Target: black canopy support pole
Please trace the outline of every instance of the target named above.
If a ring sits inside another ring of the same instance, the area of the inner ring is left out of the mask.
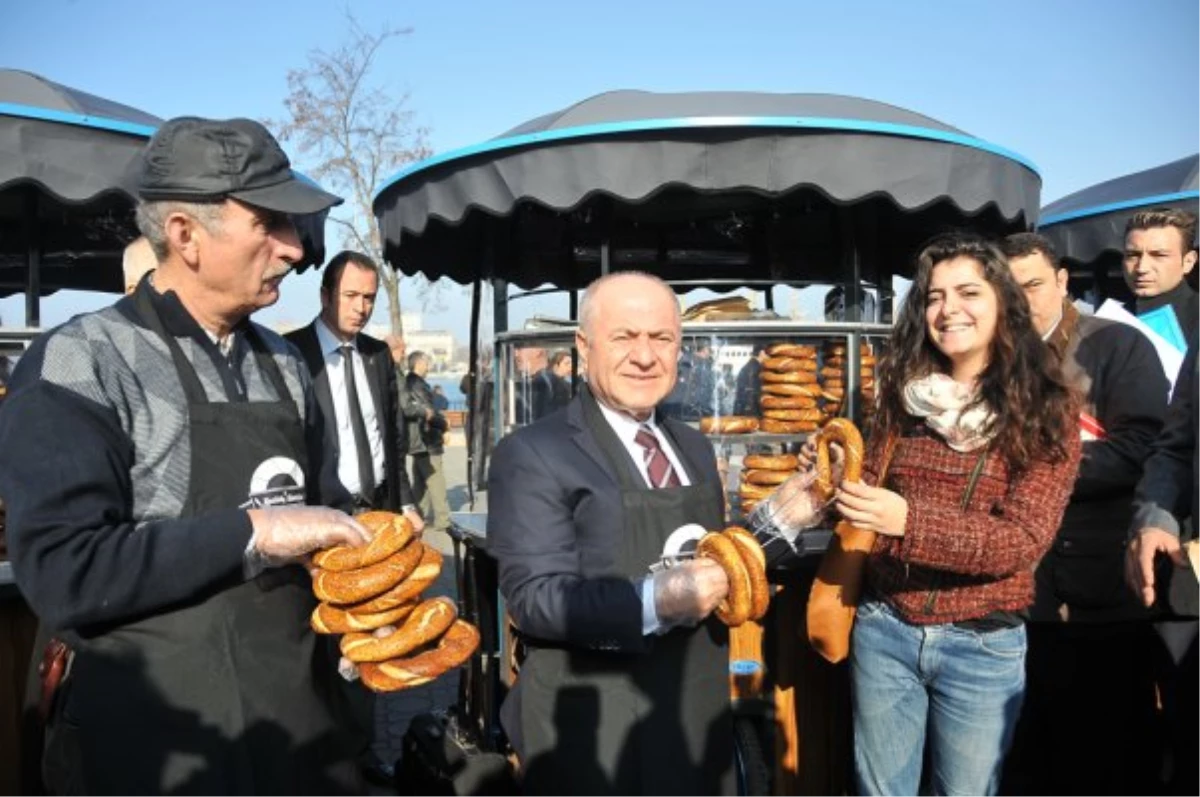
[[[474,511],[475,493],[474,465],[475,461],[475,430],[480,410],[488,413],[491,409],[478,407],[476,399],[481,393],[479,386],[480,371],[479,356],[479,332],[482,298],[482,279],[477,277],[473,284],[470,323],[467,408],[466,425],[467,468],[466,479],[470,511]]]
[[[29,328],[38,328],[40,324],[40,311],[41,277],[40,272],[42,249],[38,219],[38,190],[29,185],[24,198],[24,221],[27,256],[26,315],[25,325]]]
[[[493,314],[494,334],[508,331],[508,282],[503,279],[494,276],[491,280],[493,289],[493,301],[494,305]]]
[[[511,269],[511,260],[517,257],[517,249],[513,244],[512,238],[516,235],[515,229],[507,229],[499,228],[495,225],[488,225],[484,231],[482,259],[483,275],[491,281],[493,292],[493,336],[509,330],[508,304],[509,300],[508,280],[495,276],[500,273],[509,273]]]
[[[609,238],[607,236],[601,241],[600,248],[600,272],[602,276],[610,273],[611,267],[611,255]]]
[[[861,323],[862,315],[861,267],[858,243],[855,234],[853,208],[840,208],[838,214],[840,222],[842,262],[842,273],[849,282],[845,284],[846,320],[853,323]],[[856,424],[860,423],[858,400],[860,361],[860,334],[856,327],[849,333],[845,380],[845,416],[853,420]]]
[[[573,288],[569,293],[569,318],[577,323],[579,319],[578,307],[579,303],[579,291]],[[572,370],[571,371],[571,392],[573,396],[576,391],[578,382],[579,355],[577,351],[573,351],[571,359]]]

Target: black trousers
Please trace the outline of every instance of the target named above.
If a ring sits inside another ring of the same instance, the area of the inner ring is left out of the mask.
[[[1158,780],[1160,757],[1156,741],[1155,657],[1161,644],[1148,621],[1123,623],[1073,624],[1029,623],[1026,665],[1027,689],[1013,744],[1005,762],[1001,785],[1001,794],[1160,794]]]

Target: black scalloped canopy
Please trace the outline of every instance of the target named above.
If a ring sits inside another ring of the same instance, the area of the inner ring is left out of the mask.
[[[49,81],[35,74],[17,70],[0,70],[0,104],[61,113],[84,123],[73,124],[19,115],[19,109],[0,109],[0,296],[26,291],[28,267],[27,224],[33,218],[43,247],[39,272],[42,295],[64,288],[121,292],[123,285],[121,261],[122,248],[137,234],[132,217],[134,199],[128,170],[160,119],[142,111]],[[114,126],[132,128],[127,132],[86,125],[84,117],[118,123]]]
[[[418,164],[387,185],[374,200],[387,259],[406,273],[466,282],[478,276],[498,276],[525,288],[545,283],[578,288],[599,274],[597,247],[606,239],[612,248],[615,268],[645,267],[672,279],[825,279],[839,271],[849,241],[901,273],[919,242],[947,226],[969,226],[997,234],[1025,228],[1036,219],[1041,177],[1022,159],[925,116],[882,103],[832,95],[717,92],[674,94],[625,91],[606,93],[518,126],[490,142]]]
[[[1163,206],[1185,209],[1194,213],[1200,210],[1200,200],[1197,196],[1200,155],[1194,154],[1175,161],[1099,183],[1064,197],[1042,209],[1043,226],[1038,230],[1052,241],[1061,256],[1075,264],[1086,266],[1094,265],[1103,258],[1116,263],[1124,249],[1124,232],[1127,221],[1138,211]],[[1160,198],[1180,194],[1190,194],[1166,200]],[[1069,218],[1059,221],[1061,215]]]
[[[26,232],[32,218],[42,249],[39,271],[42,296],[64,289],[118,292],[124,290],[121,263],[124,246],[138,235],[133,219],[135,196],[132,167],[152,132],[163,120],[140,110],[50,81],[34,73],[0,68],[0,297],[27,291],[29,264]],[[324,226],[327,213],[295,219],[306,254],[298,270],[324,261]]]
[[[142,111],[51,82],[31,73],[14,70],[0,70],[0,105],[24,106],[42,111],[61,112],[79,120],[79,125],[0,112],[0,192],[14,185],[30,183],[65,203],[83,203],[108,192],[120,192],[132,200],[132,188],[127,169],[137,157],[153,129],[162,121]],[[83,117],[98,120],[100,125],[113,121],[130,129],[123,131],[88,125]]]

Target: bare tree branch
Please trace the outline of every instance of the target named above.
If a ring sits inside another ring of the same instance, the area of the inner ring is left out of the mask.
[[[310,51],[306,67],[288,71],[288,95],[284,102],[288,117],[282,121],[267,121],[283,141],[296,143],[312,177],[346,198],[350,216],[329,216],[339,229],[343,245],[362,251],[383,264],[381,235],[370,202],[383,180],[405,165],[429,157],[428,130],[416,123],[416,115],[409,107],[409,93],[393,93],[383,87],[371,85],[371,74],[377,55],[388,41],[410,35],[413,29],[386,25],[374,33],[364,30],[352,13],[346,10],[347,38],[337,49]],[[380,277],[388,296],[390,326],[394,334],[403,335],[399,272],[383,265]],[[418,295],[440,294],[427,283],[418,289]]]

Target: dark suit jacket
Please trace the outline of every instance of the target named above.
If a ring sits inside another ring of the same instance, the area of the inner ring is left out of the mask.
[[[379,504],[378,508],[398,512],[402,506],[412,504],[413,498],[405,465],[407,449],[407,435],[399,409],[399,400],[394,365],[386,343],[365,334],[359,334],[356,339],[356,345],[362,358],[383,441],[385,460],[384,470],[388,493]],[[331,452],[335,470],[340,451],[331,392],[314,322],[284,336],[300,350],[312,374],[317,403],[325,420],[325,449]]]
[[[1065,307],[1062,321],[1047,341],[1062,361],[1063,375],[1085,401],[1081,409],[1099,421],[1106,431],[1105,439],[1084,441],[1082,458],[1071,499],[1065,511],[1058,535],[1035,571],[1037,589],[1030,615],[1034,621],[1109,622],[1143,619],[1148,616],[1137,596],[1124,584],[1123,569],[1127,529],[1133,513],[1133,493],[1166,411],[1168,383],[1153,345],[1142,333],[1124,324],[1079,314],[1073,307]],[[1061,603],[1070,607],[1065,619],[1060,613]]]
[[[584,421],[580,395],[563,409],[506,437],[496,446],[490,467],[487,549],[498,562],[500,588],[512,618],[525,635],[585,648],[635,652],[644,651],[641,597],[631,581],[613,564],[622,531],[620,487],[610,465]],[[659,421],[672,437],[677,455],[699,474],[693,484],[711,484],[717,492],[722,489],[711,444],[702,434],[680,422],[663,418],[660,412]]]

